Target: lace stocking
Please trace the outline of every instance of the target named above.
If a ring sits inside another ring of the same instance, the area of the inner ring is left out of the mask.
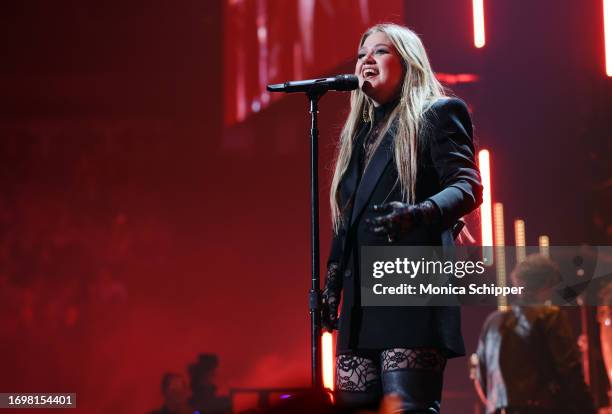
[[[336,375],[337,386],[338,390],[347,391],[360,391],[364,392],[370,390],[375,387],[380,383],[380,368],[377,362],[370,359],[350,354],[338,355],[336,361],[336,366],[337,370]]]
[[[443,371],[446,364],[446,359],[439,350],[432,348],[416,348],[412,349],[398,348],[384,350],[381,355],[382,371],[388,371],[400,369],[425,369],[439,371]]]

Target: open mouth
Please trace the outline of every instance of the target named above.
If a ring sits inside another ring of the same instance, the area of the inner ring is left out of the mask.
[[[378,75],[378,73],[375,69],[371,69],[369,68],[364,70],[363,69],[362,76],[363,77],[365,81],[366,80],[370,79]]]

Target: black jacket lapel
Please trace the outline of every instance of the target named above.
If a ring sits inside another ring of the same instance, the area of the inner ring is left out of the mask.
[[[355,197],[351,219],[351,226],[359,216],[366,205],[383,172],[393,157],[393,148],[392,148],[394,133],[392,126],[388,131],[373,155],[366,169],[357,189],[357,193]]]

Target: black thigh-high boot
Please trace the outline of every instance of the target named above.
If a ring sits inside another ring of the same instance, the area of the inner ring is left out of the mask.
[[[381,401],[382,395],[380,391],[373,390],[363,391],[348,391],[338,390],[334,393],[336,398],[336,403],[339,407],[354,410],[377,410]]]
[[[384,394],[396,393],[401,399],[402,403],[399,412],[409,414],[438,414],[440,410],[444,369],[446,364],[446,357],[438,350],[434,348],[416,348],[412,349],[400,348],[384,350],[381,354],[382,373],[381,380]]]
[[[419,369],[409,369],[411,368],[388,371],[382,373],[382,386],[384,395],[393,393],[398,395],[402,401],[400,413],[407,414],[438,414],[440,409],[443,379],[443,371],[438,371]]]

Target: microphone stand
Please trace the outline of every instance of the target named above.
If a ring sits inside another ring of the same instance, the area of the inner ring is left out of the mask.
[[[317,88],[313,88],[306,93],[310,103],[311,127],[310,133],[311,141],[311,150],[310,154],[311,162],[311,269],[312,275],[311,284],[311,288],[309,292],[309,308],[311,323],[311,364],[312,386],[314,390],[323,390],[322,375],[322,361],[320,345],[321,329],[321,319],[320,258],[319,231],[318,163],[318,100],[325,94],[326,90],[321,90]]]
[[[267,91],[272,92],[293,92],[304,91],[309,100],[310,105],[311,125],[310,135],[311,139],[311,263],[312,278],[309,294],[309,310],[311,322],[311,375],[312,387],[316,392],[323,391],[322,362],[320,341],[321,337],[321,311],[320,266],[319,224],[318,171],[318,101],[328,90],[348,91],[357,88],[357,77],[353,75],[340,75],[333,78],[326,78],[267,85]],[[330,88],[329,81],[339,83]],[[289,87],[293,84],[293,90]]]

